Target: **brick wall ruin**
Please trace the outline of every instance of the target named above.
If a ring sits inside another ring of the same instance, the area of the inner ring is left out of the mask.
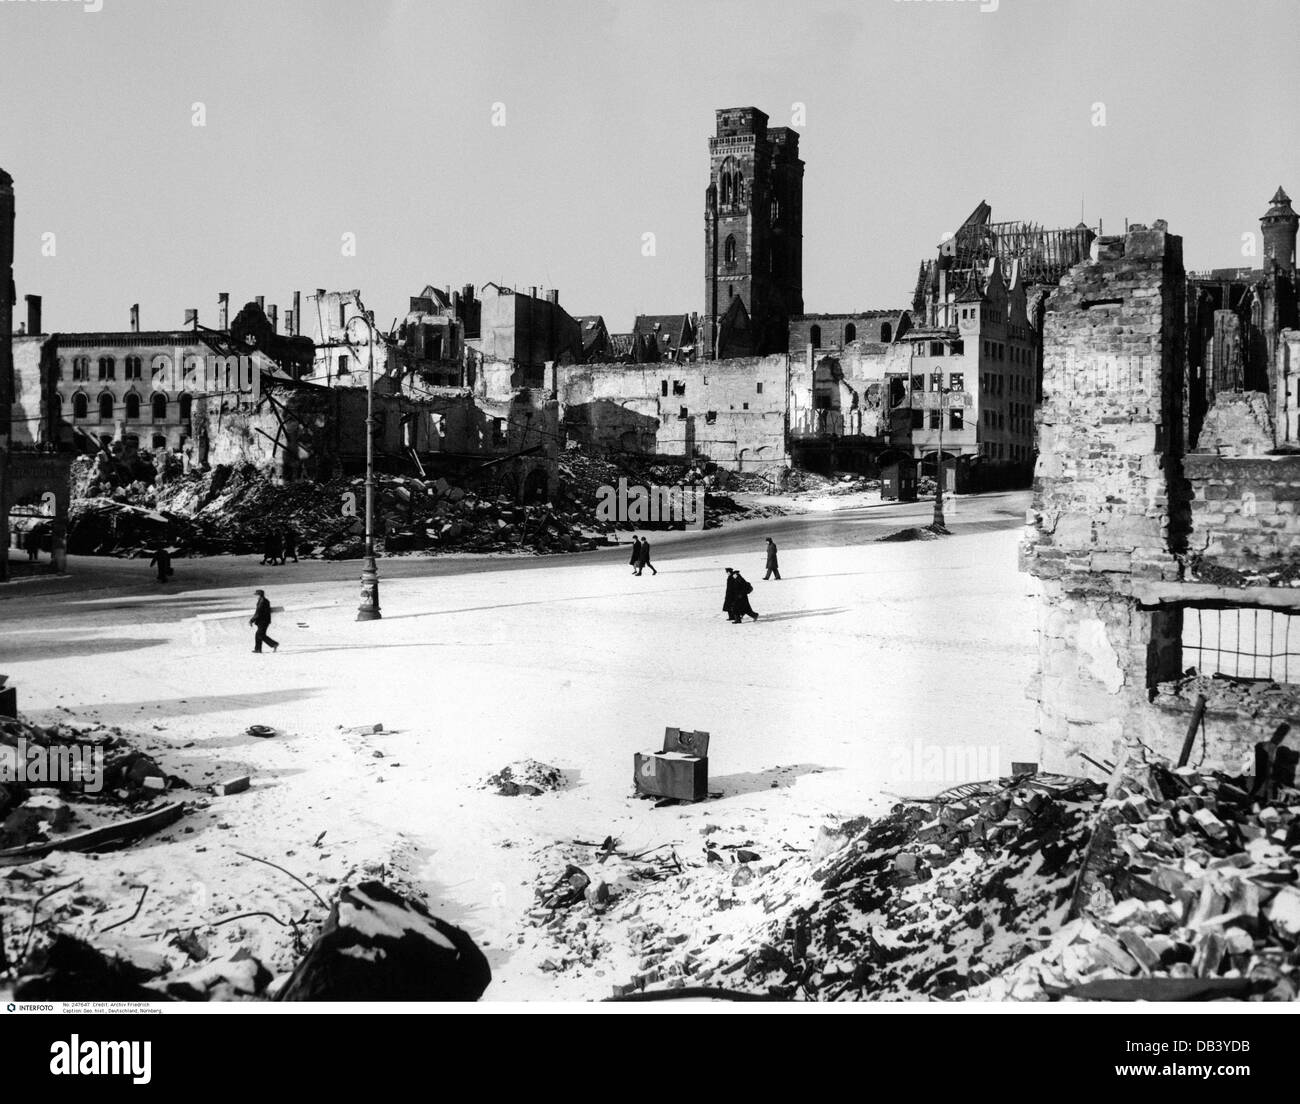
[[[784,354],[765,357],[679,363],[579,365],[558,367],[558,391],[566,435],[586,446],[604,450],[687,457],[702,456],[730,470],[773,471],[788,464],[785,441],[789,360]]]
[[[1243,380],[1225,380],[1189,453],[1186,437],[1185,288],[1180,240],[1160,223],[1096,242],[1091,259],[1071,270],[1049,302],[1045,328],[1043,402],[1037,417],[1040,450],[1022,567],[1042,581],[1039,635],[1040,673],[1030,691],[1037,700],[1043,764],[1086,775],[1137,742],[1177,758],[1198,693],[1208,698],[1202,754],[1231,761],[1272,732],[1273,723],[1300,715],[1300,456],[1277,447],[1282,437],[1269,414],[1266,395],[1242,389]]]

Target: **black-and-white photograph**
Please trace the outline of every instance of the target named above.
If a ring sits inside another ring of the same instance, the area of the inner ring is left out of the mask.
[[[148,1062],[108,1033],[70,1035],[68,1013],[365,1010],[765,1013],[1052,1010],[1096,1031],[1142,1012],[1147,1026],[1094,1047],[1079,1075],[1105,1082],[1264,1078],[1249,1040],[1300,995],[1300,285],[1297,281],[1300,8],[1291,0],[556,0],[0,0],[0,577],[0,1022],[54,1033],[37,1072],[149,1081]],[[1213,1015],[1215,1046],[1195,1045],[1198,1013]]]

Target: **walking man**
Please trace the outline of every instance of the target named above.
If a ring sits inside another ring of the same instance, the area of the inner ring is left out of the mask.
[[[629,562],[633,569],[633,575],[641,575],[641,542],[639,537],[634,535],[631,557]]]
[[[292,527],[286,527],[283,532],[280,562],[283,566],[287,558],[292,558],[294,563],[298,563],[297,551],[298,535]]]
[[[770,536],[766,542],[766,574],[763,576],[765,581],[773,577],[779,582],[781,578],[778,564],[777,547]]]
[[[171,566],[171,556],[169,550],[164,546],[160,544],[156,549],[149,565],[157,567],[157,581],[164,584],[173,573]]]
[[[657,572],[650,560],[650,544],[648,540],[643,538],[640,545],[639,567],[636,574],[640,575],[643,569],[648,567],[655,576]]]
[[[732,581],[735,588],[732,609],[734,622],[740,623],[746,615],[756,620],[760,617],[752,608],[748,596],[752,591],[753,587],[743,576],[738,569],[732,572]]]
[[[26,532],[24,539],[24,547],[27,552],[29,561],[38,561],[44,528],[38,523]]]
[[[736,590],[735,575],[734,570],[728,567],[726,571],[726,587],[724,599],[723,610],[727,615],[729,622],[738,623],[739,619],[735,611]]]
[[[264,537],[264,549],[263,558],[259,563],[264,564],[278,565],[281,561],[282,544],[280,534],[270,530]]]
[[[278,648],[278,642],[268,636],[268,631],[272,618],[271,605],[263,590],[259,589],[254,592],[258,598],[254,614],[248,624],[256,626],[257,631],[255,635],[253,653],[262,653],[262,643],[268,644],[274,653]]]

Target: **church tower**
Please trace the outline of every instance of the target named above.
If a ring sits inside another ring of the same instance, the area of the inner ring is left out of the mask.
[[[804,166],[798,155],[798,133],[787,127],[768,128],[768,115],[752,106],[717,110],[715,136],[709,139],[710,180],[706,193],[705,230],[706,301],[702,337],[706,358],[787,352],[789,318],[802,312],[802,183]],[[742,337],[738,329],[741,319],[748,321]]]
[[[1270,208],[1260,220],[1264,243],[1264,257],[1274,259],[1281,270],[1292,272],[1295,268],[1297,239],[1297,229],[1300,225],[1300,216],[1293,210],[1289,197],[1280,186],[1272,199]]]

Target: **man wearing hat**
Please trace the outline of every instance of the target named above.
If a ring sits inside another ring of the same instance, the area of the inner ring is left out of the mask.
[[[267,633],[272,619],[271,605],[263,590],[259,589],[254,592],[258,597],[254,614],[249,623],[257,628],[253,651],[261,654],[263,642],[270,646],[273,652],[278,649],[278,642],[269,637]]]

